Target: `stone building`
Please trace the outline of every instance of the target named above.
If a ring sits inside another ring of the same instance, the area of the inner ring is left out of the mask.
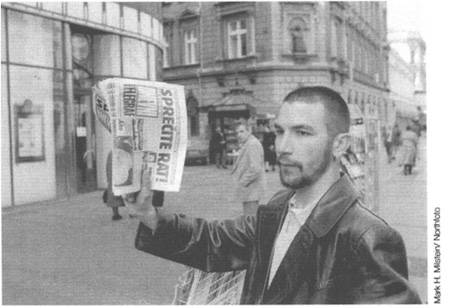
[[[91,191],[106,186],[105,169],[106,156],[112,146],[109,133],[93,116],[91,88],[94,83],[105,78],[120,77],[143,80],[162,80],[162,42],[161,3],[145,3],[85,2],[1,2],[2,49],[1,53],[2,73],[2,107],[1,111],[2,147],[2,206],[12,206],[69,197],[75,194]]]
[[[424,110],[426,109],[426,43],[418,33],[412,32],[397,31],[388,34],[388,39],[391,47],[398,55],[406,65],[408,65],[412,74],[413,82],[413,88],[412,93],[413,97],[409,99],[408,104],[416,108],[419,107]],[[398,91],[402,89],[393,87],[392,90]]]
[[[190,121],[190,138],[208,139],[210,131],[219,125],[227,132],[238,119],[250,119],[255,125],[255,133],[275,115],[278,106],[287,93],[301,86],[322,85],[335,89],[350,103],[359,106],[366,118],[383,125],[392,106],[389,102],[388,54],[386,10],[386,2],[309,2],[167,2],[163,4],[164,46],[164,60],[163,81],[185,85]]]
[[[395,112],[392,113],[390,122],[399,124],[402,129],[409,125],[417,125],[422,130],[426,124],[426,59],[426,43],[418,33],[412,32],[396,31],[388,34],[388,38],[391,48],[389,58],[390,90],[390,98],[391,102],[395,107]]]

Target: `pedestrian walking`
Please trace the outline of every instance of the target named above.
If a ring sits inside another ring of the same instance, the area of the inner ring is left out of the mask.
[[[255,215],[259,204],[259,200],[263,198],[265,186],[264,157],[264,153],[263,148],[260,142],[256,137],[252,135],[250,126],[246,124],[239,124],[236,128],[237,137],[240,145],[239,153],[231,173],[235,179],[236,185],[236,198],[243,203],[243,210],[244,214],[248,214]]]
[[[417,154],[418,137],[417,133],[412,130],[410,126],[407,126],[405,131],[401,134],[400,138],[401,144],[401,157],[399,161],[400,166],[403,166],[403,171],[404,175],[411,175],[412,169],[416,162]]]
[[[385,127],[383,127],[383,135],[384,145],[386,150],[388,161],[390,164],[393,158],[393,131],[390,125],[389,125]]]
[[[119,207],[121,207],[125,206],[122,196],[116,196],[113,194],[112,187],[112,151],[110,151],[107,157],[106,169],[107,179],[108,187],[107,185],[106,196],[106,203],[108,207],[112,208],[112,220],[114,221],[122,219],[122,217],[119,213]]]
[[[399,128],[398,124],[395,124],[392,130],[392,159],[396,159],[397,154],[400,144],[400,139],[401,131]]]
[[[137,213],[140,223],[135,241],[136,249],[209,272],[247,270],[241,300],[242,304],[401,304],[420,303],[420,299],[409,283],[406,251],[402,236],[384,221],[362,205],[360,197],[347,175],[340,173],[340,157],[350,145],[351,139],[349,134],[350,118],[347,104],[337,92],[325,87],[303,87],[288,94],[281,105],[275,124],[276,132],[276,152],[280,167],[280,180],[287,189],[276,193],[267,206],[259,206],[257,215],[242,215],[234,219],[219,221],[211,221],[174,214],[150,205],[152,195],[149,178],[145,176],[141,191],[137,194],[126,195],[126,204]]]
[[[220,127],[216,127],[216,128],[213,133],[210,144],[211,144],[213,155],[215,159],[216,167],[219,168],[221,167],[225,169],[227,168],[226,163],[226,140],[223,133],[222,132]]]
[[[272,131],[268,125],[267,124],[264,128],[263,140],[262,143],[264,152],[265,170],[267,173],[271,167],[271,171],[275,171],[276,158],[275,147],[275,140],[276,136],[274,132]]]

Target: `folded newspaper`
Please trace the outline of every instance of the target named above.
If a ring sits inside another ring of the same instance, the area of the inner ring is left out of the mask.
[[[183,86],[159,82],[145,81],[117,78],[112,78],[100,82],[93,87],[93,108],[98,119],[112,134],[113,145],[112,158],[112,190],[115,195],[137,192],[141,189],[141,177],[145,170],[150,170],[152,190],[173,191],[179,191],[184,164],[187,142],[187,120],[185,99]]]

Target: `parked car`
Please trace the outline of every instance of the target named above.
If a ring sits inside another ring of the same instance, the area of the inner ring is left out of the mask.
[[[204,139],[198,138],[189,138],[188,140],[186,156],[185,163],[187,164],[192,163],[199,162],[203,165],[207,165],[208,164],[209,154],[209,141]]]

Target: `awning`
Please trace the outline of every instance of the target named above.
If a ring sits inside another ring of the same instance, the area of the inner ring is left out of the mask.
[[[271,103],[260,100],[256,98],[250,94],[242,93],[236,94],[230,94],[218,100],[209,106],[209,111],[216,112],[243,111],[249,110],[251,116],[266,117],[273,117],[278,111],[279,106]]]

